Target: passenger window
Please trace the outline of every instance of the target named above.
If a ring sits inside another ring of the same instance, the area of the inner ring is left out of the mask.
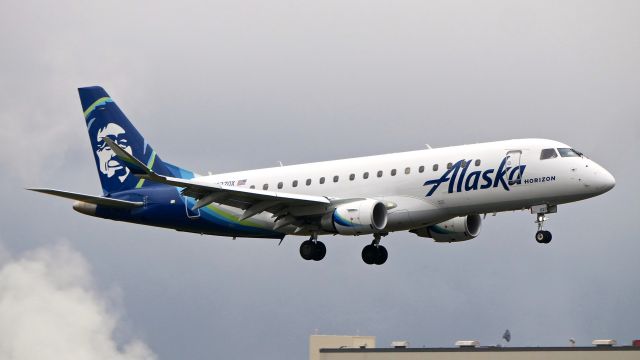
[[[306,185],[309,186],[310,186],[312,181],[310,178],[306,180]]]
[[[438,164],[434,164],[432,168],[434,170],[432,171],[437,171],[438,169]]]
[[[263,190],[268,190],[268,184],[264,184],[263,186]]]
[[[578,152],[572,149],[568,148],[559,148],[557,149],[561,157],[579,157],[581,154]]]
[[[550,148],[548,149],[544,149],[541,151],[540,160],[543,160],[553,158],[557,158],[558,156],[555,150],[556,149]]]
[[[363,174],[363,179],[368,179],[369,175],[369,174],[370,173],[366,172],[364,173]]]
[[[255,185],[251,185],[250,188],[251,189],[255,189]]]
[[[395,176],[396,174],[396,169],[392,169],[391,172],[391,176]]]
[[[383,173],[382,169],[381,171],[380,169],[377,173],[377,177],[380,177],[378,178],[382,177]]]
[[[476,167],[480,166],[481,162],[481,161],[480,159],[476,159],[475,161],[475,165]]]
[[[469,165],[468,164],[464,159],[461,164],[462,169],[463,168],[465,168]]]
[[[349,180],[353,181],[355,178],[355,174],[350,174],[349,179]]]
[[[277,185],[278,190],[279,189],[282,189],[283,187],[283,182],[279,182]]]
[[[452,168],[452,164],[450,161],[447,165],[447,169],[451,169]]]
[[[321,177],[319,180],[320,185],[321,184],[324,184],[325,182],[325,177]]]
[[[423,173],[425,169],[425,168],[424,166],[420,166],[418,170],[420,172],[418,173]]]
[[[337,175],[336,174],[333,178],[333,182],[336,183],[339,181],[339,176]]]
[[[410,174],[410,167],[406,167],[405,170],[405,174]]]
[[[298,180],[294,180],[292,183],[293,188],[294,187],[297,187],[298,184]]]

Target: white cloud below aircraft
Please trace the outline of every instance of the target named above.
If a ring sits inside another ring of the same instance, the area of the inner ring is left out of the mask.
[[[162,161],[104,90],[98,86],[78,89],[103,190],[103,197],[50,189],[29,189],[76,200],[74,209],[84,214],[110,219],[205,234],[240,237],[284,238],[287,234],[309,237],[300,245],[300,255],[307,260],[322,260],[327,248],[317,237],[321,235],[369,235],[373,240],[362,249],[362,260],[368,264],[383,264],[389,255],[380,242],[390,232],[406,231],[441,242],[458,242],[472,239],[479,235],[483,214],[528,209],[535,215],[538,228],[534,238],[540,243],[551,242],[551,233],[543,228],[547,213],[556,213],[558,205],[583,200],[605,193],[614,187],[615,179],[607,170],[566,144],[546,139],[519,139],[295,165],[202,176]]]

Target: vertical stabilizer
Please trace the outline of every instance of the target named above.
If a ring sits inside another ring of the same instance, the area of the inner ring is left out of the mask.
[[[192,173],[164,163],[135,127],[131,123],[113,100],[101,86],[78,88],[90,140],[104,195],[121,191],[155,185],[151,182],[140,179],[133,175],[127,167],[123,166],[103,138],[108,137],[125,150],[144,163],[158,174],[169,175],[174,175],[175,170],[169,169],[178,169],[193,176]]]

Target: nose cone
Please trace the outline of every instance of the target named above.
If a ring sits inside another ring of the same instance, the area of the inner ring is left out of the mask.
[[[595,175],[592,184],[595,190],[599,193],[604,193],[612,189],[615,185],[616,181],[612,174],[602,167],[598,165],[598,170],[593,174]]]
[[[616,183],[615,179],[612,174],[603,168],[602,171],[601,177],[601,181],[603,189],[605,192],[610,190],[614,187]]]

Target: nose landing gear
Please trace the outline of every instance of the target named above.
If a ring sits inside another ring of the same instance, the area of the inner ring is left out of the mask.
[[[536,233],[535,238],[537,242],[542,244],[546,244],[550,243],[552,239],[552,235],[550,231],[543,230],[544,221],[549,219],[544,215],[547,213],[554,213],[558,210],[556,206],[550,206],[542,205],[540,206],[535,206],[531,208],[531,211],[537,213],[537,217],[535,222],[538,226],[538,230]]]
[[[385,247],[379,244],[381,237],[379,234],[375,234],[374,239],[371,244],[364,247],[362,251],[362,258],[365,263],[371,265],[381,265],[385,263],[388,257],[388,253]]]
[[[309,239],[303,242],[300,246],[300,253],[301,257],[305,260],[309,260],[320,261],[325,257],[326,253],[326,246],[322,242],[317,240],[317,234],[313,234]]]

